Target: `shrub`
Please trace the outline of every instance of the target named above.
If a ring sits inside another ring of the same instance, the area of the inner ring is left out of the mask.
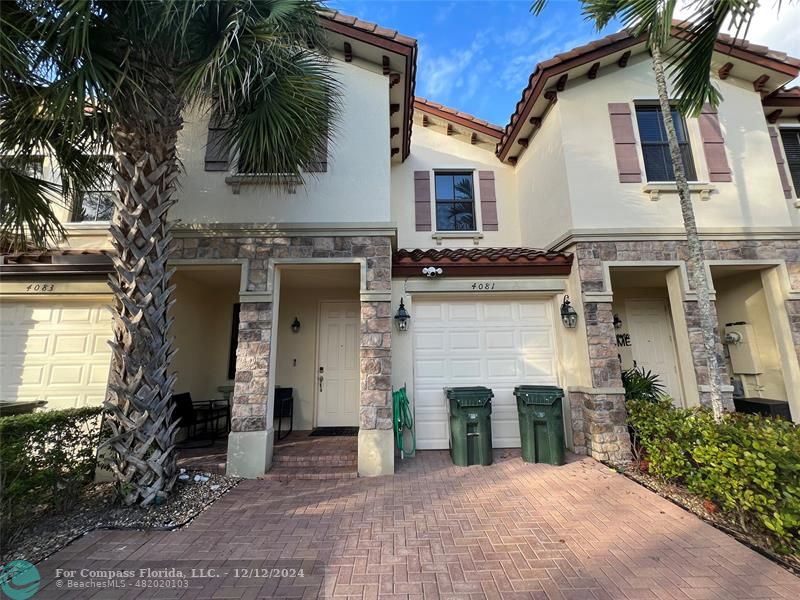
[[[660,380],[660,376],[644,369],[635,367],[630,369],[622,371],[621,377],[625,393],[626,400],[647,400],[654,401],[664,396],[666,390]]]
[[[788,552],[800,552],[800,428],[791,422],[754,415],[728,414],[716,423],[709,411],[676,409],[667,398],[655,402],[636,400],[628,402],[629,422],[648,461],[650,473],[665,480],[682,483],[692,492],[712,501],[724,511],[735,516],[745,530],[754,527],[771,532],[779,542],[776,549]]]
[[[99,441],[101,406],[0,417],[0,526],[3,532],[2,541],[3,553],[24,528],[45,512],[67,510],[79,499],[85,485],[92,481],[96,464],[96,454]]]

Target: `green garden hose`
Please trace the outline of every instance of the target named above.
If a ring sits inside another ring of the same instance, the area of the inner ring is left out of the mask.
[[[400,390],[393,392],[394,426],[394,433],[396,445],[400,452],[401,459],[405,458],[405,454],[414,454],[416,447],[415,435],[413,429],[413,419],[410,408],[405,386],[403,386]],[[411,448],[406,451],[404,440],[404,430],[408,430],[411,440]]]

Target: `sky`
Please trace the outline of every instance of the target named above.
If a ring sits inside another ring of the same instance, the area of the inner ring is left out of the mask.
[[[544,12],[536,18],[529,12],[531,0],[329,0],[328,5],[343,12],[399,31],[418,40],[419,48],[416,94],[457,109],[502,126],[506,124],[536,64],[553,56],[619,30],[619,22],[613,22],[600,33],[582,18],[579,0],[550,0]],[[774,0],[763,0],[746,38],[800,58],[800,2],[784,3],[779,12]]]

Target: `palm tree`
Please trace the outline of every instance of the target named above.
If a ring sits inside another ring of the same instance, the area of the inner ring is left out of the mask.
[[[56,242],[64,233],[53,208],[60,205],[64,210],[79,201],[81,190],[93,188],[96,182],[107,175],[106,162],[101,160],[103,139],[89,127],[67,123],[62,115],[76,109],[74,97],[65,99],[70,105],[61,113],[45,110],[39,96],[47,83],[45,72],[36,68],[33,57],[38,49],[31,33],[37,27],[36,16],[30,7],[7,1],[0,12],[0,144],[3,150],[0,167],[0,252],[12,252],[44,247],[47,242]],[[57,173],[45,172],[52,165],[57,165]]]
[[[26,109],[63,119],[68,139],[78,139],[77,132],[89,130],[114,150],[113,172],[118,189],[110,231],[114,272],[109,281],[114,296],[112,362],[106,406],[111,433],[112,465],[118,488],[126,504],[161,502],[176,479],[175,437],[178,423],[172,419],[175,376],[168,371],[173,351],[168,310],[173,302],[168,264],[172,225],[168,218],[181,169],[176,144],[186,110],[220,111],[227,127],[224,142],[241,165],[262,173],[275,173],[286,180],[296,180],[313,163],[337,113],[338,86],[330,68],[316,1],[304,0],[17,0],[3,3],[1,30],[5,30],[7,3],[29,16],[30,29],[17,59],[26,72],[38,74],[42,81],[35,97],[27,100]]]
[[[699,236],[682,154],[676,133],[666,74],[664,50],[672,40],[672,20],[675,4],[674,0],[582,0],[584,16],[595,23],[598,30],[603,29],[612,19],[619,18],[634,36],[645,36],[652,58],[651,63],[655,76],[661,114],[666,133],[689,251],[688,263],[691,283],[697,295],[697,304],[710,382],[710,404],[715,418],[719,421],[725,410],[721,393],[722,377],[717,349],[717,323],[711,303],[703,249]],[[738,15],[739,21],[746,18],[748,22],[756,5],[746,0],[742,6],[725,1],[699,0],[697,11],[701,18],[696,25],[689,24],[681,31],[692,32],[680,38],[672,52],[684,67],[677,74],[676,92],[682,95],[678,110],[699,112],[704,102],[718,103],[721,96],[710,83],[710,61],[716,37],[723,22],[732,14]],[[536,0],[531,9],[536,15],[545,7],[547,0]]]

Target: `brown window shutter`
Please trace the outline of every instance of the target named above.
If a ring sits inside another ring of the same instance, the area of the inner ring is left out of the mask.
[[[431,204],[430,181],[430,171],[414,171],[415,216],[416,231],[431,231]]]
[[[699,117],[699,124],[703,146],[709,173],[709,181],[714,182],[732,182],[732,174],[727,159],[720,123],[716,110],[709,104],[704,104]]]
[[[498,231],[498,219],[496,203],[495,180],[494,171],[479,171],[479,185],[481,205],[482,228],[486,231]]]
[[[631,109],[629,103],[609,103],[608,106],[617,165],[620,182],[626,183],[641,182],[642,178],[636,141],[634,133]]]
[[[791,199],[792,195],[791,185],[787,174],[785,161],[783,155],[778,127],[768,127],[774,155],[778,169],[781,183],[785,199]]]
[[[208,130],[205,159],[205,171],[227,171],[230,165],[229,150],[225,142],[226,128],[221,115],[218,110],[214,110],[209,121]]]
[[[328,164],[328,139],[327,135],[317,150],[317,154],[314,161],[308,166],[307,172],[327,172]]]

